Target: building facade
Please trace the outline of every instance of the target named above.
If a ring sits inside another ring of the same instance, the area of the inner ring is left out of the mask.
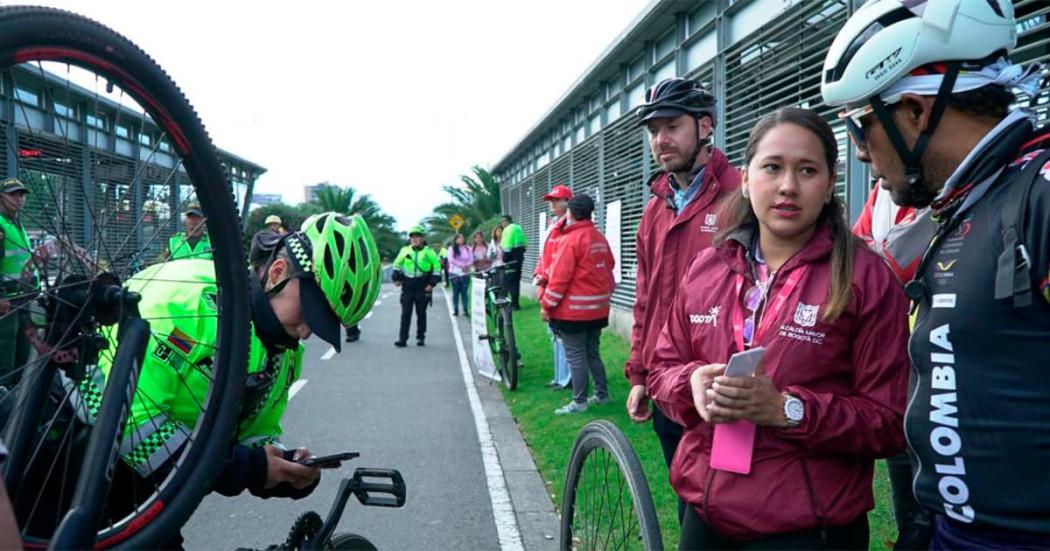
[[[563,183],[596,197],[595,220],[620,249],[619,266],[621,282],[613,297],[614,308],[629,310],[634,302],[635,235],[648,194],[645,183],[658,168],[651,157],[644,129],[637,127],[635,114],[647,88],[666,78],[677,76],[701,80],[719,99],[714,142],[736,165],[741,163],[749,131],[760,116],[787,104],[816,109],[832,124],[839,142],[838,191],[846,200],[852,217],[857,217],[872,185],[865,166],[855,160],[853,148],[833,110],[821,104],[820,73],[827,48],[849,15],[863,2],[855,0],[708,0],[702,1],[658,0],[650,4],[550,110],[492,170],[500,183],[503,208],[521,221],[531,243],[536,244],[547,208],[541,197],[554,185]],[[1044,0],[1014,0],[1020,41],[1012,56],[1017,62],[1050,61],[1050,4]],[[1025,98],[1046,122],[1050,108],[1050,86],[1045,85],[1036,98]],[[536,257],[530,252],[523,273],[532,273]]]

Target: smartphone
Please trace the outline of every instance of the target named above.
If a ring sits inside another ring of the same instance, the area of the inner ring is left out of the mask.
[[[737,353],[731,356],[725,370],[725,376],[732,377],[749,377],[753,376],[765,352],[765,347],[757,347],[752,349]]]
[[[342,461],[350,460],[359,457],[360,454],[356,452],[344,452],[335,454],[323,456],[314,456],[300,460],[299,463],[305,466],[315,466],[324,469],[338,468]]]

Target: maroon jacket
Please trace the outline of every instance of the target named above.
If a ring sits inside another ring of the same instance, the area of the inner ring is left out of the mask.
[[[636,291],[630,355],[623,370],[632,385],[644,384],[657,340],[684,273],[698,253],[709,246],[712,238],[721,229],[716,213],[723,197],[740,190],[740,172],[730,165],[724,153],[712,147],[704,175],[702,190],[687,206],[679,216],[668,203],[673,196],[668,173],[659,173],[651,183],[652,197],[646,206],[637,234],[636,256],[637,260]]]
[[[830,288],[832,236],[828,227],[821,226],[807,245],[779,269],[767,296],[768,328],[759,333],[755,344],[766,347],[763,368],[776,387],[799,397],[805,404],[804,422],[792,429],[757,428],[751,474],[743,475],[709,469],[713,426],[703,422],[694,407],[689,378],[696,365],[725,362],[739,348],[734,337],[734,309],[739,308],[744,319],[750,313],[743,308],[743,298],[753,285],[744,242],[749,244],[754,230],[744,230],[720,246],[703,251],[689,268],[658,343],[647,382],[654,401],[668,417],[686,427],[671,468],[670,480],[678,495],[696,508],[698,515],[719,532],[731,538],[744,539],[823,526],[842,526],[873,508],[872,481],[874,458],[897,455],[905,446],[902,423],[909,365],[907,354],[907,300],[893,274],[875,253],[860,245],[856,251],[852,283],[853,299],[845,311],[831,324],[821,319]],[[796,270],[804,274],[779,310],[770,306]]]

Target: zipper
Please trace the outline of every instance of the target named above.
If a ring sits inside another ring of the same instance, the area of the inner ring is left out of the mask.
[[[703,503],[704,515],[708,523],[711,524],[711,520],[709,510],[709,501],[714,477],[716,473],[716,470],[709,467],[709,472],[705,490],[704,502]]]
[[[814,515],[818,521],[820,526],[820,532],[822,540],[826,545],[827,541],[827,528],[824,517],[820,514],[816,496],[809,473],[805,458],[803,456],[800,460],[800,465],[802,469],[804,478],[810,499],[810,504]]]

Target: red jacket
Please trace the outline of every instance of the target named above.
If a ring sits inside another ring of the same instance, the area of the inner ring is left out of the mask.
[[[646,206],[637,234],[636,255],[637,259],[636,290],[630,355],[624,367],[625,375],[633,385],[644,384],[657,340],[684,273],[698,253],[709,246],[712,238],[722,228],[716,214],[721,201],[727,194],[740,192],[740,172],[731,166],[721,150],[712,148],[703,179],[702,190],[686,207],[681,214],[677,214],[667,203],[673,194],[667,173],[661,173],[651,183],[652,197]]]
[[[780,268],[767,295],[768,321],[761,322],[756,344],[766,347],[763,368],[777,388],[799,397],[806,408],[803,422],[795,429],[757,428],[751,474],[743,475],[709,469],[713,426],[703,422],[694,407],[689,378],[696,365],[725,362],[738,348],[734,334],[734,308],[747,316],[742,299],[753,285],[744,246],[750,234],[703,251],[689,268],[659,340],[647,382],[654,401],[668,417],[686,427],[671,468],[670,480],[678,496],[694,506],[700,517],[728,538],[744,539],[823,526],[842,526],[873,508],[872,481],[874,458],[892,456],[904,449],[903,420],[909,363],[907,352],[907,300],[890,270],[875,253],[860,245],[856,250],[852,282],[853,299],[845,311],[832,324],[821,319],[830,286],[832,237],[828,227],[820,227],[808,244]],[[779,311],[770,305],[798,269],[803,274]]]
[[[532,277],[537,278],[541,281],[537,286],[537,301],[542,301],[546,287],[546,283],[550,277],[550,271],[558,242],[565,227],[566,220],[566,216],[562,216],[553,222],[548,229],[541,251],[540,257]]]
[[[567,321],[590,321],[608,318],[614,283],[613,269],[615,261],[606,238],[598,231],[591,220],[580,220],[564,226],[550,270],[550,276],[541,306],[551,319]]]
[[[910,207],[899,207],[893,203],[889,192],[877,186],[872,189],[861,213],[852,229],[853,233],[865,240],[869,247],[881,255],[903,285],[912,279],[925,252],[937,229],[937,223],[931,219],[931,212],[929,208],[917,209]]]

